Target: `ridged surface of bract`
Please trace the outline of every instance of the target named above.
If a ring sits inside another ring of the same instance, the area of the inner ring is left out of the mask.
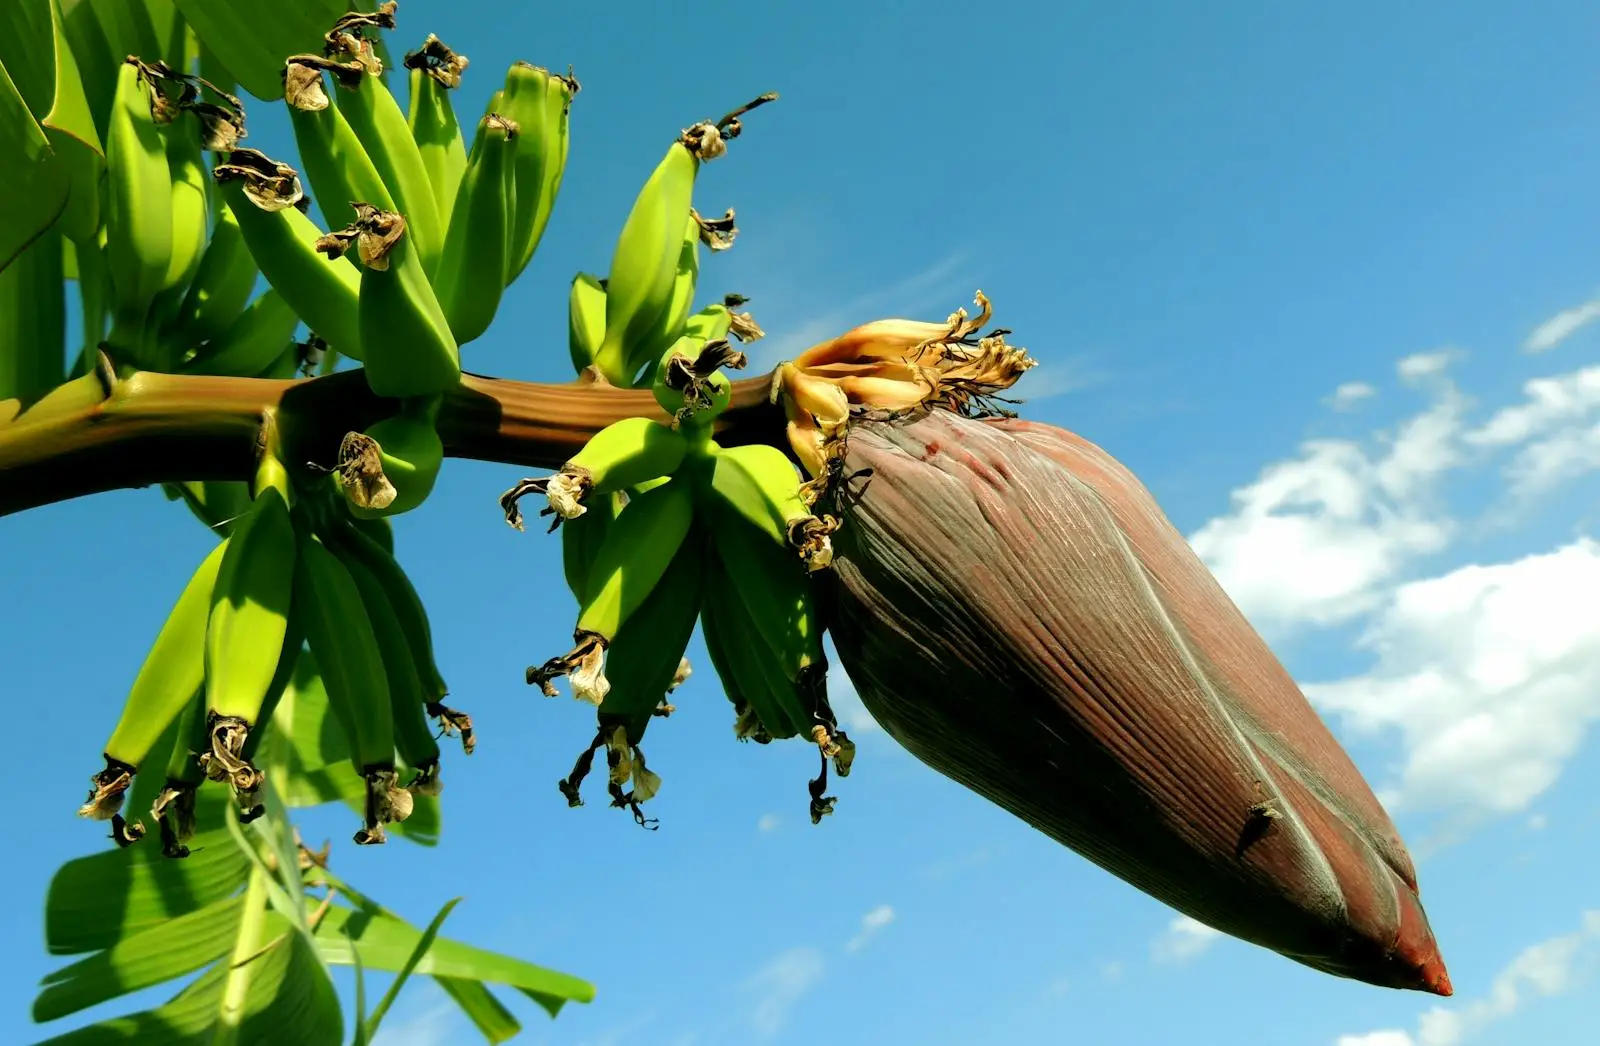
[[[1415,874],[1404,845],[1362,777],[1269,650],[1137,480],[1096,446],[1053,427],[1015,421],[978,421],[938,411],[912,421],[853,424],[845,471],[874,470],[839,489],[846,521],[835,537],[833,635],[841,661],[872,715],[918,758],[1149,894],[1206,924],[1324,971],[1385,986],[1450,994],[1449,979],[1415,888]]]

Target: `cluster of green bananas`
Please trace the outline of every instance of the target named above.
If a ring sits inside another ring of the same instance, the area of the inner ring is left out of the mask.
[[[731,402],[727,371],[746,364],[727,336],[746,342],[762,335],[736,295],[693,313],[701,244],[720,250],[733,242],[733,217],[707,222],[691,206],[697,164],[722,153],[743,112],[775,96],[766,96],[716,122],[696,124],[676,140],[641,191],[619,237],[608,280],[580,274],[571,286],[570,341],[574,367],[614,386],[649,387],[668,419],[630,418],[601,430],[553,476],[522,481],[500,498],[508,523],[522,529],[521,498],[541,494],[562,535],[565,578],[579,605],[573,650],[528,670],[527,681],[554,697],[554,678],[569,676],[575,696],[597,705],[598,733],[559,788],[574,807],[597,750],[605,748],[611,806],[629,809],[640,824],[651,825],[640,808],[661,786],[638,747],[652,718],[672,712],[665,699],[689,675],[684,654],[698,620],[718,676],[735,709],[735,735],[761,743],[801,735],[820,747],[822,771],[810,784],[813,821],[832,811],[833,798],[825,795],[829,760],[841,777],[848,774],[855,749],[829,706],[815,573],[830,566],[835,518],[812,515],[795,468],[783,452],[766,445],[723,447],[713,439],[713,423]]]
[[[375,526],[357,521],[321,483],[299,490],[276,454],[263,454],[242,515],[190,577],[135,679],[119,720],[104,747],[105,769],[96,774],[80,815],[112,822],[113,838],[125,846],[145,835],[144,824],[122,817],[123,797],[164,734],[178,724],[164,783],[149,813],[160,829],[163,854],[186,857],[185,841],[193,834],[196,790],[207,779],[230,786],[244,821],[261,815],[264,778],[255,761],[276,707],[308,646],[349,747],[351,765],[366,782],[365,813],[356,843],[383,843],[384,825],[406,819],[417,795],[437,795],[440,788],[438,735],[458,732],[469,755],[475,745],[470,718],[441,703],[449,690],[433,658],[431,629],[422,601],[392,553],[386,522]]]

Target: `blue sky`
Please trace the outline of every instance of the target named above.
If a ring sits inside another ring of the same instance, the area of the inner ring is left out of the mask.
[[[346,814],[304,819],[307,839],[335,838],[337,870],[420,922],[459,893],[447,933],[590,978],[600,995],[551,1022],[525,1005],[526,1043],[583,1046],[1037,1042],[1396,1046],[1585,1042],[1600,1016],[1600,751],[1588,729],[1600,714],[1600,545],[1593,540],[1600,445],[1600,266],[1596,262],[1600,19],[1581,3],[1261,5],[842,4],[518,5],[406,0],[396,50],[433,31],[472,59],[457,107],[471,119],[513,59],[575,68],[581,82],[565,189],[541,251],[465,364],[471,371],[565,381],[565,290],[574,270],[603,271],[631,198],[676,130],[772,89],[784,94],[701,179],[700,210],[738,209],[739,244],[704,265],[704,298],[739,291],[769,333],[754,355],[763,367],[853,323],[890,315],[940,319],[979,289],[1042,364],[1018,386],[1026,414],[1098,441],[1139,474],[1293,671],[1390,806],[1419,863],[1423,894],[1458,993],[1451,1001],[1342,982],[1194,926],[921,765],[861,721],[856,768],[822,827],[805,819],[806,748],[737,746],[706,660],[645,748],[664,781],[654,834],[597,805],[568,811],[553,786],[589,735],[592,712],[523,686],[523,668],[565,648],[572,620],[554,539],[505,527],[493,499],[522,474],[504,465],[451,462],[427,506],[397,522],[398,549],[432,609],[445,674],[482,731],[478,755],[448,763],[444,842],[355,850]],[[54,966],[39,944],[44,885],[59,862],[101,846],[100,831],[71,815],[131,676],[208,536],[157,492],[134,490],[0,520],[0,586],[9,600],[0,645],[14,729],[32,731],[1,768],[19,855],[2,866],[0,1042],[42,1038],[25,1016],[36,980]],[[418,984],[389,1019],[384,1046],[469,1042],[440,993]],[[250,145],[292,154],[280,112],[254,104]]]

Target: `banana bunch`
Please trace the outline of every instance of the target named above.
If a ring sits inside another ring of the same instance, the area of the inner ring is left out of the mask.
[[[112,822],[115,841],[127,846],[146,834],[142,821],[127,821],[120,812],[126,792],[162,736],[173,729],[177,739],[151,812],[167,856],[183,857],[194,830],[195,792],[207,779],[230,787],[244,821],[260,815],[265,778],[254,759],[305,647],[316,659],[332,710],[349,743],[352,766],[364,781],[364,815],[355,841],[364,844],[385,842],[384,825],[407,818],[417,795],[437,795],[440,789],[438,736],[458,732],[469,755],[475,744],[471,718],[442,704],[448,688],[433,660],[431,630],[420,598],[392,554],[384,521],[359,522],[324,485],[297,486],[274,451],[276,424],[268,421],[268,445],[249,490],[249,500],[185,586],[135,680],[117,725],[103,749],[106,768],[97,775],[80,815]]]

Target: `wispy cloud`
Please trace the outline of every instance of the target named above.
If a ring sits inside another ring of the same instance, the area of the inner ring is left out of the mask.
[[[857,952],[882,930],[895,920],[895,913],[892,907],[885,904],[873,908],[862,917],[860,931],[846,944],[846,952]]]
[[[757,824],[758,831],[765,833],[774,831],[780,825],[780,819],[776,814],[768,813],[761,816]]]
[[[816,986],[823,977],[825,966],[821,952],[813,947],[797,947],[777,955],[747,980],[744,985],[755,1001],[750,1013],[751,1026],[759,1039],[772,1039],[782,1032],[794,1008],[806,994]]]
[[[1509,1018],[1534,998],[1562,995],[1574,989],[1583,979],[1582,961],[1600,951],[1600,909],[1583,912],[1576,931],[1528,946],[1507,964],[1494,979],[1487,994],[1458,1007],[1434,1006],[1420,1015],[1416,1032],[1392,1029],[1339,1037],[1335,1046],[1457,1046],[1472,1039],[1489,1026]]]
[[[1545,352],[1556,347],[1587,325],[1600,318],[1600,300],[1591,300],[1578,306],[1561,311],[1542,323],[1530,333],[1523,345],[1523,351],[1530,353]]]
[[[1340,384],[1325,402],[1335,411],[1347,411],[1375,395],[1377,391],[1373,385],[1365,382],[1354,381]]]
[[[412,1004],[406,1008],[415,1012],[401,1019],[399,1014],[391,1014],[380,1027],[372,1042],[372,1046],[448,1046],[460,1040],[463,1032],[463,1018],[456,1004],[431,982],[417,987],[431,989],[428,994],[437,998],[434,1002],[419,1006],[416,996],[407,1001]]]
[[[1220,932],[1188,916],[1179,916],[1171,921],[1165,930],[1152,944],[1152,957],[1157,963],[1180,964],[1198,957],[1222,936]]]

